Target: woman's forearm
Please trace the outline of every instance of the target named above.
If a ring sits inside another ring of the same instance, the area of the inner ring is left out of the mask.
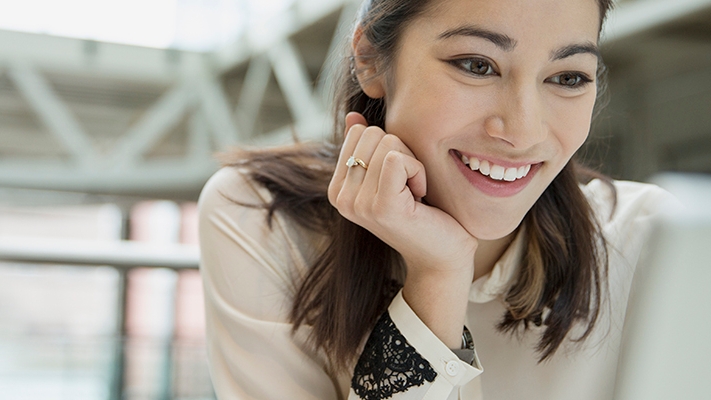
[[[461,348],[462,329],[466,319],[469,292],[473,276],[473,268],[464,268],[460,270],[426,270],[410,269],[403,290],[403,297],[408,304],[422,321],[429,327],[432,332],[450,348]]]

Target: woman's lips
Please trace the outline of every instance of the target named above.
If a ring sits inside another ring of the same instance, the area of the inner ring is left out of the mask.
[[[466,156],[453,149],[450,153],[461,171],[470,183],[482,192],[493,197],[507,197],[512,196],[524,189],[532,179],[535,174],[542,165],[542,163],[514,165],[504,166],[485,159],[472,156]]]
[[[460,158],[462,162],[469,166],[472,171],[478,171],[482,174],[496,180],[514,181],[525,177],[530,171],[532,164],[527,164],[516,167],[506,167],[494,163],[485,159],[480,159],[476,157],[469,157],[460,154]]]

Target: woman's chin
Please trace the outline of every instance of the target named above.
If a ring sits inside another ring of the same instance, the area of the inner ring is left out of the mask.
[[[516,221],[505,221],[506,223],[499,222],[470,224],[470,226],[465,226],[465,229],[473,236],[479,240],[486,241],[494,241],[508,237],[517,230],[521,223],[521,219]]]

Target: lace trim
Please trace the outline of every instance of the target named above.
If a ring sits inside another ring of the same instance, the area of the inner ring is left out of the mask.
[[[431,366],[407,341],[397,328],[386,310],[378,320],[357,363],[351,383],[351,387],[360,398],[366,400],[378,400],[391,398],[393,394],[406,391],[410,387],[423,385],[425,381],[433,382],[437,374]]]

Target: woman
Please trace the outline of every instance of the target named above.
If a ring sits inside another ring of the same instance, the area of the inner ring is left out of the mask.
[[[596,179],[580,187],[572,156],[588,136],[602,65],[597,46],[602,23],[610,5],[609,0],[421,0],[372,0],[365,3],[356,26],[336,98],[336,145],[296,145],[288,148],[238,153],[207,184],[200,199],[202,270],[206,293],[210,369],[217,394],[220,399],[611,399],[627,294],[649,220],[666,194],[653,186]]]

